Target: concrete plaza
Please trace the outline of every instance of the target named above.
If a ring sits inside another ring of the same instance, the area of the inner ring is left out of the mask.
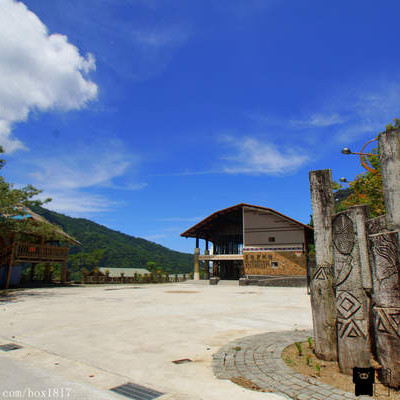
[[[305,288],[239,287],[237,282],[222,282],[217,286],[210,286],[204,281],[190,281],[185,283],[150,285],[118,285],[31,289],[16,292],[9,298],[0,298],[0,344],[13,342],[22,345],[22,349],[0,354],[0,366],[17,362],[21,367],[34,369],[71,385],[71,394],[78,387],[103,392],[102,398],[123,398],[110,392],[110,388],[129,382],[135,383],[165,393],[162,399],[197,399],[211,400],[282,399],[278,395],[247,390],[227,380],[221,380],[214,377],[212,366],[212,355],[229,342],[249,335],[298,329],[312,329],[310,301]],[[12,390],[12,378],[4,382],[0,373],[0,388],[8,387]],[[189,363],[175,364],[171,361],[185,358],[192,359]],[[15,390],[22,389],[23,382],[15,380]],[[85,399],[81,393],[78,398]]]

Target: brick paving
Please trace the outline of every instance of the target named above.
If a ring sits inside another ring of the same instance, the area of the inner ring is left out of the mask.
[[[312,331],[288,331],[284,332],[274,332],[241,338],[226,345],[213,355],[212,366],[216,377],[220,379],[227,379],[243,377],[256,384],[267,392],[274,392],[290,399],[301,400],[342,400],[355,399],[362,400],[373,399],[368,396],[357,396],[351,393],[332,387],[313,378],[302,375],[286,365],[281,356],[283,349],[294,342],[303,342],[313,335]]]

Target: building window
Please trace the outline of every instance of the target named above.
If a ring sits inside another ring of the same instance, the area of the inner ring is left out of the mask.
[[[274,269],[278,268],[278,262],[276,261],[272,261],[272,268]]]
[[[275,242],[275,237],[270,237],[268,238],[269,242]]]

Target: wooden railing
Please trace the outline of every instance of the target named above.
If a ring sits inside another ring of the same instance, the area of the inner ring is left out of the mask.
[[[69,248],[65,247],[46,245],[35,244],[27,242],[17,242],[15,245],[15,251],[14,258],[17,260],[23,260],[56,261],[63,261],[68,257]]]
[[[83,276],[82,281],[84,283],[91,284],[89,283],[96,284],[131,283],[154,283],[177,282],[182,282],[187,280],[188,278],[176,275],[172,275],[167,278],[163,276],[159,278],[156,277],[152,278],[150,276],[130,277],[120,276],[122,277],[113,277],[101,275],[96,275],[92,276]]]

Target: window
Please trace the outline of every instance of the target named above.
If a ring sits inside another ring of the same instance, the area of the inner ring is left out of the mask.
[[[277,266],[279,266],[277,261],[272,261],[272,268],[275,269],[279,267]]]
[[[269,237],[268,240],[270,242],[275,242],[275,237]]]

